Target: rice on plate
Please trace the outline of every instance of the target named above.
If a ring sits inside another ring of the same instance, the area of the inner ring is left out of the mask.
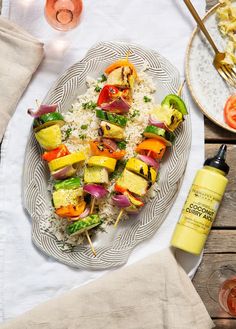
[[[86,237],[95,256],[96,252],[89,237],[88,230],[92,234],[99,231],[108,231],[107,226],[113,223],[116,228],[121,218],[126,221],[130,215],[137,215],[143,206],[156,196],[158,190],[159,166],[168,146],[172,146],[175,136],[174,132],[183,121],[185,116],[188,112],[184,101],[178,96],[181,92],[182,86],[178,94],[167,94],[159,106],[155,103],[154,96],[156,89],[152,78],[145,72],[149,65],[144,62],[142,68],[137,72],[135,66],[125,58],[111,64],[107,67],[101,77],[95,79],[90,77],[86,78],[86,92],[77,96],[76,100],[63,115],[56,112],[57,105],[43,105],[35,112],[30,111],[31,115],[35,117],[34,124],[35,137],[40,145],[45,151],[42,157],[48,164],[52,177],[49,182],[48,189],[53,199],[52,207],[40,218],[40,230],[54,236],[57,240],[58,247],[63,251],[70,250],[75,246],[81,244]],[[45,112],[52,121],[43,123]],[[70,165],[69,171],[66,165]]]
[[[156,90],[153,80],[145,71],[148,67],[144,67],[142,70],[138,71],[139,82],[134,84],[132,97],[133,98],[128,117],[129,119],[125,128],[126,154],[122,160],[119,160],[115,171],[110,178],[110,183],[107,188],[109,192],[104,198],[96,200],[96,207],[103,223],[98,229],[106,230],[106,225],[114,223],[120,211],[118,207],[114,206],[111,197],[115,181],[120,175],[128,159],[136,155],[135,148],[143,139],[143,132],[148,123],[150,114],[156,105],[154,98],[154,94]],[[61,129],[63,142],[71,152],[83,151],[89,158],[90,152],[89,141],[94,140],[98,137],[98,131],[100,124],[100,120],[96,115],[96,110],[95,110],[99,92],[106,83],[103,75],[96,80],[90,77],[86,78],[87,90],[84,94],[78,96],[76,101],[64,115],[65,124]],[[83,243],[85,239],[84,235],[71,236],[67,234],[66,228],[68,224],[68,220],[58,217],[55,213],[55,217],[49,216],[53,213],[51,208],[46,215],[40,222],[42,230],[52,233],[59,241],[63,241],[61,248],[66,250],[68,245],[77,245]],[[145,196],[145,202],[154,197],[158,189],[158,184],[154,183]],[[86,163],[77,171],[77,176],[82,176]],[[49,182],[49,190],[52,194],[53,184],[52,179]],[[129,216],[125,213],[122,218],[126,220]]]

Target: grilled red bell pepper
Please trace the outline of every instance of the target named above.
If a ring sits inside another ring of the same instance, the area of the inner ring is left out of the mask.
[[[55,149],[50,151],[48,151],[43,153],[42,158],[42,159],[47,161],[48,162],[49,162],[57,158],[59,158],[70,154],[69,150],[67,149],[66,145],[62,144]]]
[[[120,92],[118,88],[112,85],[105,85],[101,91],[98,98],[97,105],[100,106],[105,103],[109,103],[113,101],[115,99],[120,96]]]

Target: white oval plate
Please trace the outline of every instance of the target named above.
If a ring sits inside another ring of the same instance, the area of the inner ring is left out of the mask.
[[[216,70],[213,65],[214,52],[204,35],[196,27],[191,38],[187,52],[186,63],[186,73],[187,83],[193,98],[203,113],[212,121],[216,124],[232,132],[236,133],[236,130],[227,125],[224,121],[223,112],[224,106],[228,98],[232,92],[232,87],[229,87]],[[211,9],[203,19],[204,23],[217,46],[219,50],[224,51],[226,42],[221,36],[217,26],[216,15],[217,5]]]
[[[120,223],[117,229],[112,226],[108,227],[106,232],[98,232],[93,240],[98,256],[94,257],[88,244],[74,246],[69,245],[65,246],[51,233],[43,225],[51,206],[51,196],[47,188],[49,173],[40,157],[41,151],[32,131],[27,144],[23,178],[23,204],[32,219],[32,240],[41,251],[63,263],[74,267],[90,269],[103,269],[120,266],[126,262],[133,248],[139,243],[151,237],[158,229],[166,217],[177,195],[186,166],[189,154],[191,141],[191,127],[190,116],[187,117],[182,126],[177,129],[176,141],[171,149],[166,155],[161,167],[160,174],[159,191],[154,199],[146,205],[137,217]],[[107,65],[122,57],[124,58],[129,50],[131,60],[139,69],[148,63],[148,74],[153,77],[156,87],[156,101],[161,102],[165,95],[176,92],[180,84],[179,73],[166,59],[154,51],[145,49],[136,45],[114,42],[102,42],[90,49],[85,57],[66,71],[56,82],[47,95],[43,103],[49,104],[58,103],[60,112],[64,112],[69,108],[79,94],[85,93],[87,76],[99,77]]]

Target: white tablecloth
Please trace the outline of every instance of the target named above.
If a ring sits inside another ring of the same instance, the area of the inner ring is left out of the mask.
[[[104,274],[104,272],[93,272],[76,270],[63,265],[43,255],[31,243],[31,226],[30,221],[22,209],[21,198],[21,180],[24,157],[24,152],[32,120],[26,113],[27,108],[34,106],[35,99],[43,99],[52,82],[69,66],[83,57],[88,49],[97,42],[103,40],[117,40],[136,43],[156,50],[166,57],[180,70],[182,78],[184,74],[184,59],[186,47],[191,33],[195,25],[182,1],[168,0],[118,0],[114,1],[108,0],[84,0],[84,9],[81,24],[75,30],[65,33],[53,30],[46,22],[43,15],[44,1],[24,0],[11,0],[9,5],[8,0],[3,0],[3,15],[7,16],[45,43],[46,57],[22,98],[12,119],[9,124],[2,146],[2,156],[0,172],[0,320],[4,321],[17,315],[50,298],[95,279]],[[136,248],[131,255],[128,265],[150,254],[167,246],[196,170],[201,167],[204,156],[204,137],[202,116],[197,108],[190,102],[193,130],[192,146],[188,165],[182,188],[171,212],[159,231],[152,238]],[[203,15],[205,8],[205,0],[195,0],[194,2],[198,11]]]

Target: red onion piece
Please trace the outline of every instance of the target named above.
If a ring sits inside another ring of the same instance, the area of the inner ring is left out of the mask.
[[[154,125],[154,126],[167,130],[165,131],[170,131],[166,124],[165,123],[158,120],[154,117],[150,115],[149,118],[149,123],[150,125]]]
[[[72,221],[76,221],[80,219],[82,219],[88,216],[90,212],[90,209],[88,208],[86,208],[82,214],[76,217],[70,217],[71,222]]]
[[[104,110],[113,112],[126,113],[129,111],[130,107],[130,106],[124,98],[120,97],[109,103],[105,103],[101,104],[101,108]]]
[[[103,137],[102,141],[104,145],[108,148],[113,151],[116,151],[118,148],[116,143],[110,139],[104,138]]]
[[[95,184],[88,184],[83,187],[84,191],[90,194],[94,197],[98,199],[101,198],[103,198],[108,192],[103,186]]]
[[[152,125],[153,125],[160,128],[166,129],[166,127],[165,123],[158,120],[154,117],[150,115],[149,118],[149,124]]]
[[[119,195],[114,195],[112,198],[113,201],[115,205],[119,207],[120,208],[125,208],[131,206],[131,203],[127,196],[121,194]]]
[[[53,178],[56,180],[62,180],[72,176],[76,173],[76,169],[71,165],[67,166],[51,173]]]
[[[39,110],[33,111],[33,109],[28,109],[28,114],[30,114],[33,118],[37,118],[44,114],[55,112],[58,106],[57,104],[52,104],[54,105],[39,105],[41,106],[37,109]]]
[[[90,209],[88,208],[86,208],[82,214],[78,217],[80,219],[84,218],[88,216],[90,212]]]
[[[149,156],[145,156],[145,155],[138,154],[137,157],[138,158],[144,162],[148,165],[158,170],[160,165],[159,164],[159,163]]]

